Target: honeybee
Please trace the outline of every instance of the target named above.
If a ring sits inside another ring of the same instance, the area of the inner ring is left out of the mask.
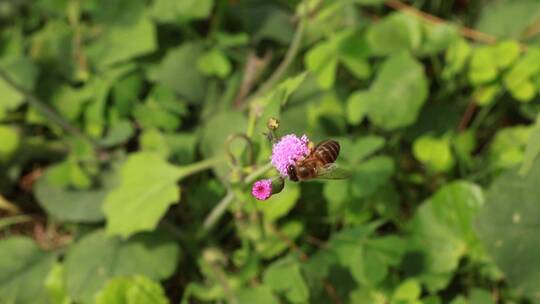
[[[340,151],[340,146],[338,142],[334,140],[326,140],[321,142],[313,148],[307,156],[302,159],[297,160],[295,164],[289,166],[287,172],[291,180],[296,182],[314,179],[341,179],[348,178],[351,174],[346,170],[338,167],[335,163]]]

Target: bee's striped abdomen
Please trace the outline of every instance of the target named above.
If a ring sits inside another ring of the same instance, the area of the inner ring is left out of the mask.
[[[317,158],[322,162],[325,164],[332,163],[336,160],[338,156],[340,151],[340,147],[338,142],[333,140],[327,140],[322,142],[314,148],[314,153]]]

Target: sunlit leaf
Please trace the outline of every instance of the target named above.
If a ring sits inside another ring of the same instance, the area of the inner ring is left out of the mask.
[[[370,89],[367,115],[373,123],[387,130],[392,130],[413,124],[416,120],[422,106],[427,99],[428,89],[428,82],[425,76],[423,68],[413,57],[406,53],[402,53],[391,57],[384,63],[374,83]]]
[[[96,304],[143,304],[147,303],[158,304],[167,304],[169,302],[162,287],[159,283],[155,282],[144,276],[139,275],[132,277],[120,277],[109,280],[103,290],[96,294]]]
[[[107,233],[113,235],[129,236],[137,232],[153,230],[170,205],[180,201],[180,188],[176,185],[181,173],[178,168],[171,165],[157,154],[146,152],[131,154],[120,170],[120,185],[107,194],[103,207],[107,220]]]
[[[367,33],[367,40],[372,50],[377,54],[381,55],[396,54],[405,51],[413,51],[420,46],[421,40],[421,30],[419,20],[415,17],[405,13],[393,13],[379,22],[370,27]]]

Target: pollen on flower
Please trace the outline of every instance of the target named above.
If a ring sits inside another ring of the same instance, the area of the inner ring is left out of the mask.
[[[280,172],[281,176],[288,177],[288,167],[295,164],[297,160],[298,160],[308,155],[310,150],[309,147],[309,138],[305,135],[299,138],[299,137],[293,134],[288,134],[290,135],[283,136],[280,141],[274,144],[272,151],[271,162],[274,167]]]
[[[252,194],[256,199],[261,200],[265,200],[269,198],[272,194],[272,183],[271,179],[264,179],[258,181],[253,184],[252,189]]]

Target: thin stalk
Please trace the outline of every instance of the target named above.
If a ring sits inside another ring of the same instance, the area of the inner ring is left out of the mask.
[[[261,85],[257,91],[247,98],[248,102],[243,105],[244,109],[249,103],[249,102],[260,96],[265,94],[271,89],[279,82],[294,60],[300,49],[302,40],[304,34],[307,15],[306,13],[300,20],[294,34],[293,39],[288,50],[287,51],[283,60],[266,81]]]
[[[259,177],[264,174],[273,167],[271,163],[268,163],[263,166],[259,168],[252,173],[245,177],[244,182],[244,183],[249,184],[250,184],[256,180]]]
[[[78,137],[89,143],[98,151],[100,150],[100,146],[97,141],[85,134],[56,112],[45,103],[36,97],[29,91],[17,83],[2,69],[0,69],[0,78],[16,90],[25,97],[29,104],[35,107],[39,111],[47,118],[51,121],[59,126],[63,129],[68,133],[72,134],[73,136]]]
[[[226,160],[226,158],[222,156],[218,156],[220,157],[215,157],[207,159],[191,164],[179,167],[179,179],[182,179],[186,177],[205,170],[209,169],[214,166]]]
[[[0,196],[0,210],[4,210],[12,214],[17,214],[21,213],[21,210],[14,204],[1,195]]]
[[[206,231],[210,230],[222,216],[225,212],[232,202],[235,196],[233,192],[234,191],[229,190],[229,192],[222,199],[214,208],[206,218],[203,223],[203,226]]]
[[[470,129],[475,130],[477,130],[481,125],[483,121],[487,116],[493,107],[495,103],[496,102],[492,102],[492,103],[481,108],[477,115],[474,119],[471,125]]]
[[[9,217],[1,219],[0,222],[0,230],[4,229],[12,225],[13,225],[30,221],[31,219],[32,221],[32,217],[27,215],[17,215],[15,216]]]

